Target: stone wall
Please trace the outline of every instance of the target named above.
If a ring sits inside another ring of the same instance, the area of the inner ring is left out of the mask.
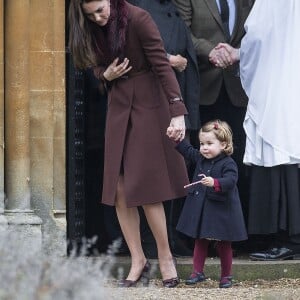
[[[65,122],[66,118],[65,91],[65,2],[60,0],[0,0],[0,20],[2,24],[0,32],[0,193],[6,196],[4,217],[8,212],[32,212],[41,218],[46,230],[50,235],[56,231],[57,226],[65,233],[65,211],[66,207],[65,176]],[[3,199],[0,198],[0,216],[3,205]],[[3,150],[5,129],[5,154]]]
[[[0,0],[0,20],[1,24],[0,29],[0,216],[1,218],[1,213],[3,213],[4,207],[4,25],[4,20],[3,16],[4,16],[3,12],[4,6],[3,0]]]
[[[31,166],[32,198],[34,202],[38,202],[42,199],[48,210],[55,212],[64,212],[65,208],[65,98],[65,18],[64,1],[58,0],[32,0],[30,3],[31,18],[30,19],[30,50],[29,54],[30,66],[30,134]]]

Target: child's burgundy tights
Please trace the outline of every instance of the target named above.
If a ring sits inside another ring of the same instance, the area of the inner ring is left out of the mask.
[[[231,276],[232,260],[232,253],[231,242],[227,241],[217,241],[216,243],[216,247],[221,263],[221,277]],[[193,260],[194,272],[201,273],[203,272],[206,257],[207,257],[209,242],[210,244],[210,240],[204,239],[196,239],[195,242],[194,252],[193,256]]]

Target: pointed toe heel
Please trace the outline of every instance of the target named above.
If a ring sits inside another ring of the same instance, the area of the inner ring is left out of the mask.
[[[177,286],[180,282],[180,279],[177,277],[173,277],[175,278],[166,279],[162,281],[163,286],[167,288],[173,288]],[[177,267],[177,261],[175,257],[172,258],[175,268],[176,269]]]
[[[144,287],[145,285],[145,287],[149,285],[150,277],[151,264],[147,261],[144,266],[142,270],[140,275],[137,280],[133,280],[123,279],[118,282],[118,287],[128,288],[132,287],[136,287],[139,282],[141,282]]]
[[[150,281],[150,277],[151,265],[149,261],[147,261],[144,267],[141,275],[140,280],[142,283],[144,287],[147,287],[148,286]]]
[[[177,277],[169,279],[167,279],[162,281],[164,287],[169,288],[173,288],[177,286],[180,282],[179,278]]]
[[[118,287],[127,288],[132,287],[136,287],[138,281],[126,280],[128,279],[123,279],[118,282]]]

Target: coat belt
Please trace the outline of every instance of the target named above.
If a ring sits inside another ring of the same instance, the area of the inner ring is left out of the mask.
[[[128,74],[122,75],[124,76],[119,77],[119,79],[127,79],[139,76],[149,72],[150,70],[151,69],[147,69],[143,70],[135,72],[131,72]]]

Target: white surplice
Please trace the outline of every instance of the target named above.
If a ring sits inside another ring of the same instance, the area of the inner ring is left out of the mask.
[[[295,164],[300,163],[300,0],[257,0],[245,24],[246,34],[242,40],[240,52],[240,71],[242,84],[249,99],[244,125],[247,137],[244,158],[244,163],[268,167],[283,164]]]

